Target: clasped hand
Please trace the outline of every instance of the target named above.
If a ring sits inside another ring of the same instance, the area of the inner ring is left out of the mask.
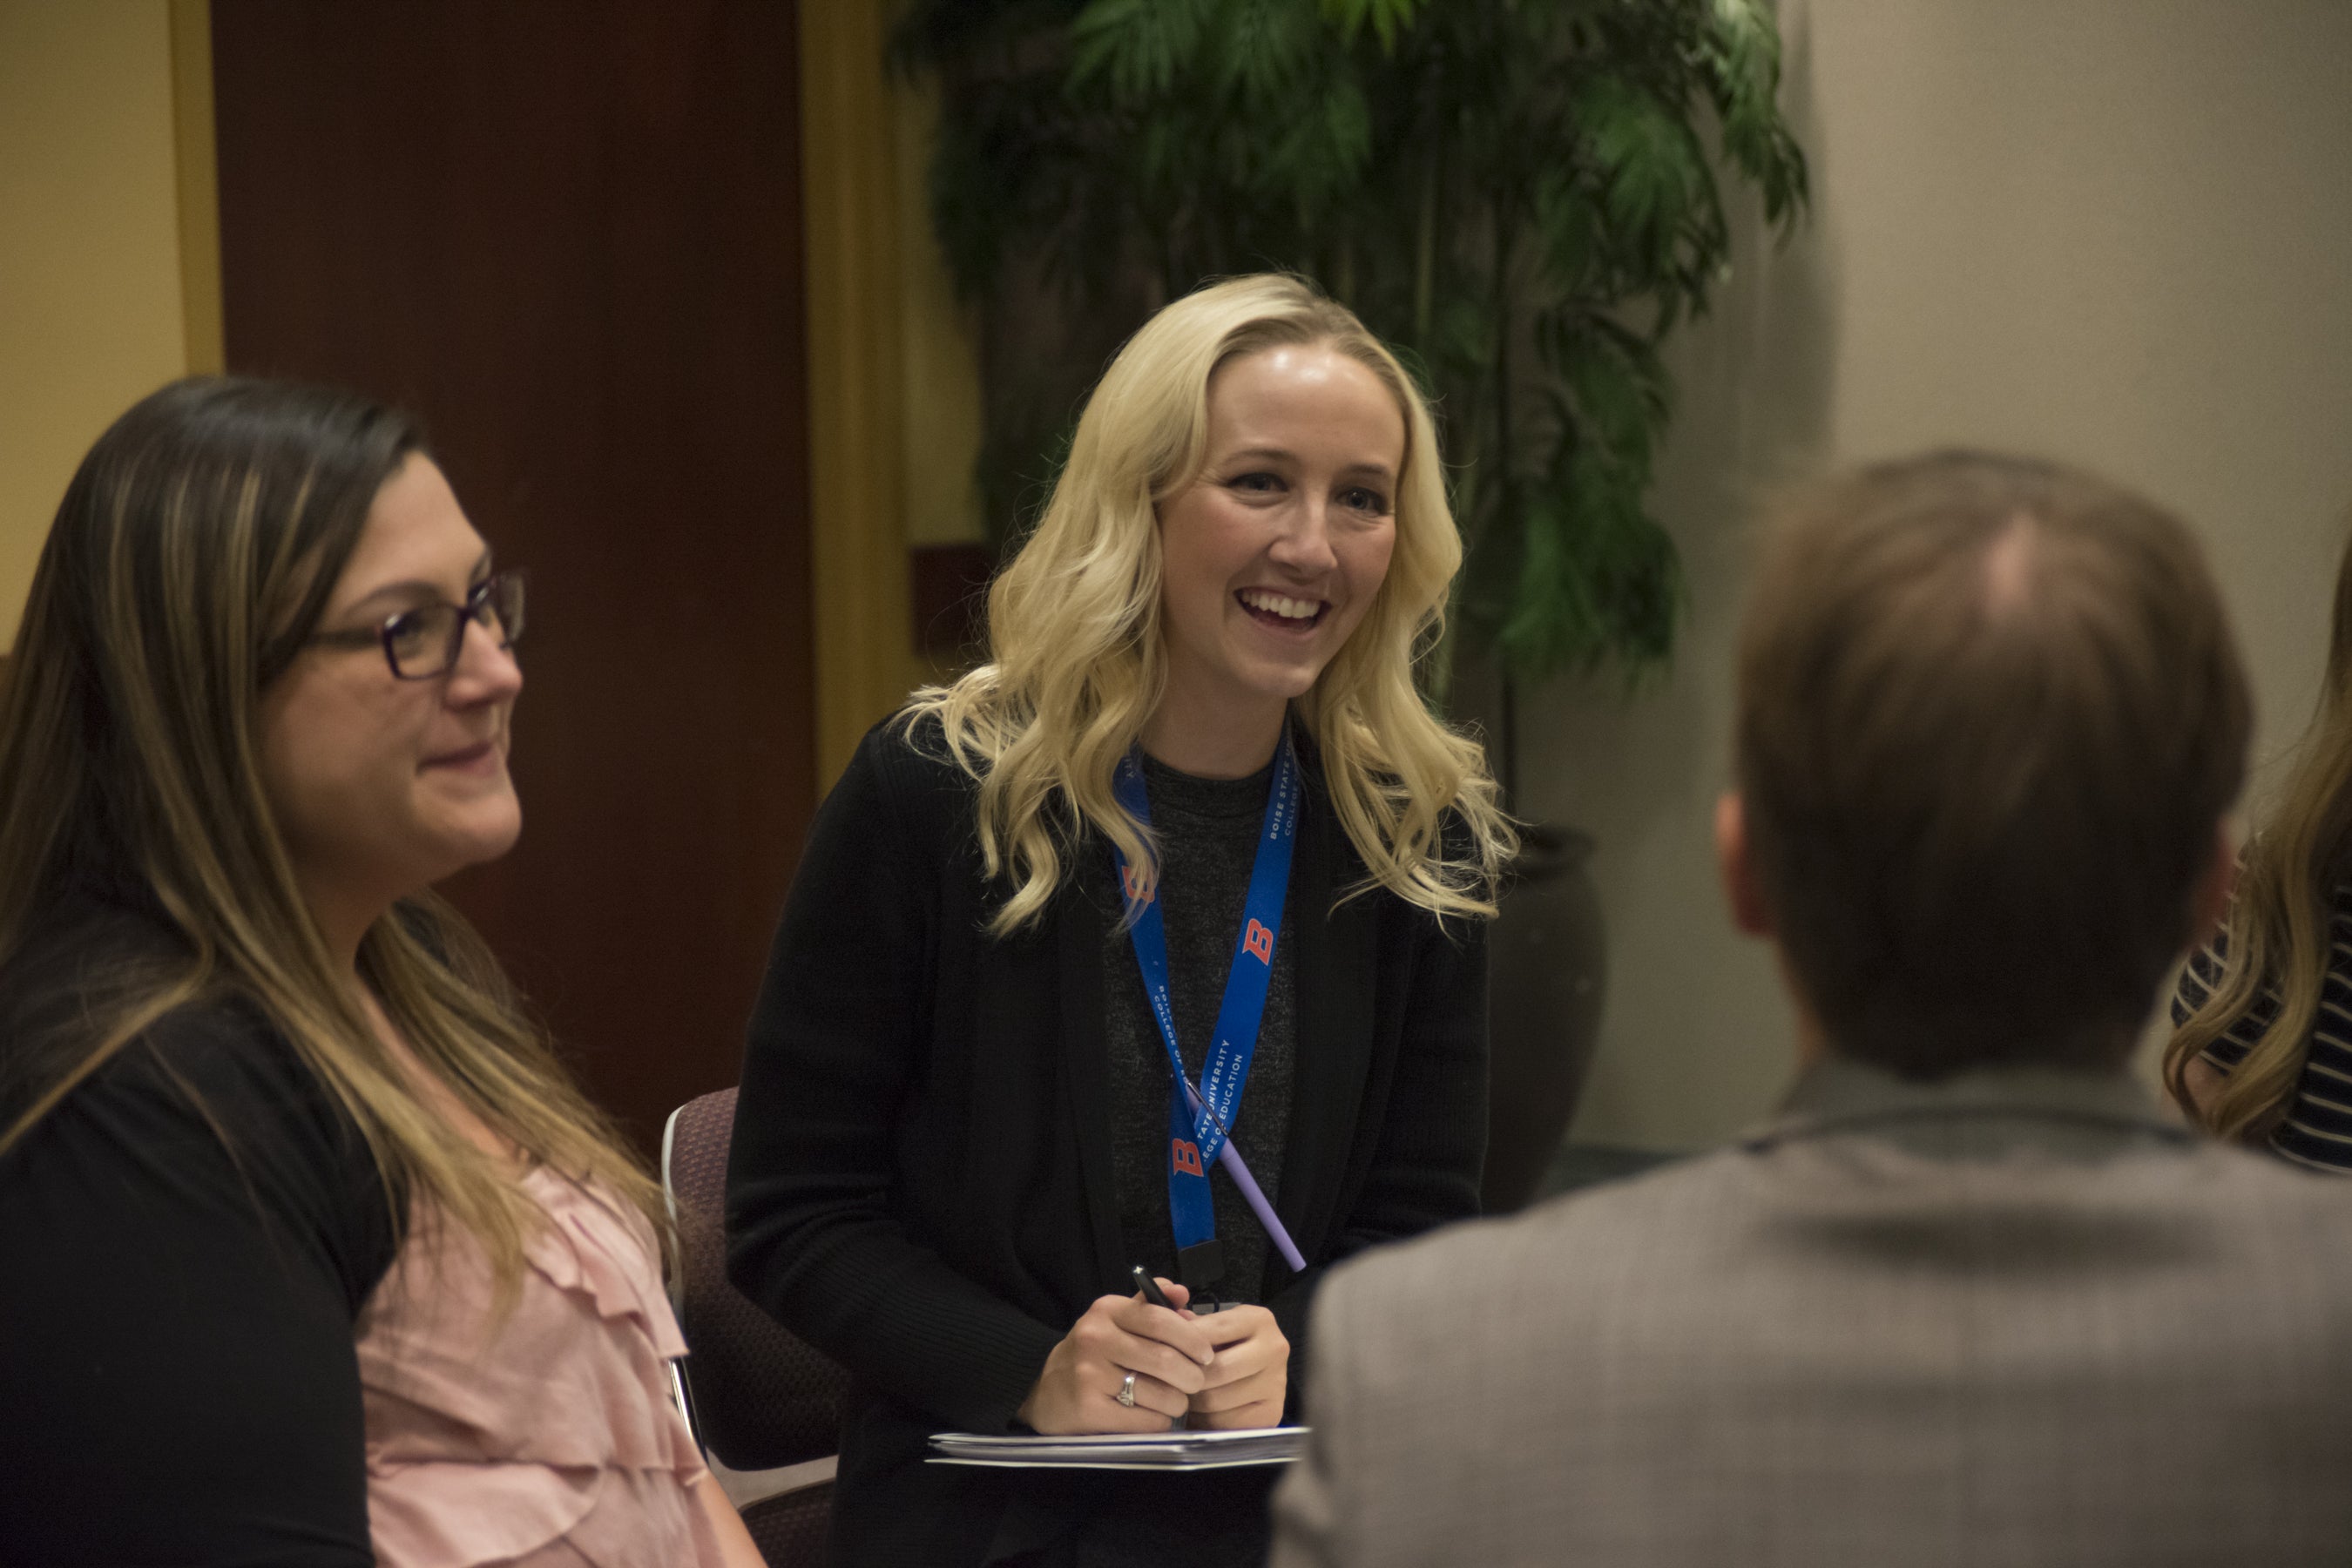
[[[1238,1306],[1202,1316],[1184,1310],[1190,1295],[1183,1286],[1162,1280],[1159,1283],[1176,1310],[1152,1305],[1140,1295],[1097,1298],[1050,1354],[1038,1382],[1016,1414],[1040,1434],[1063,1435],[1164,1431],[1185,1420],[1193,1427],[1229,1429],[1278,1425],[1285,1402],[1289,1346],[1270,1311],[1260,1306]],[[1129,1373],[1134,1373],[1132,1409],[1119,1403],[1118,1395]]]

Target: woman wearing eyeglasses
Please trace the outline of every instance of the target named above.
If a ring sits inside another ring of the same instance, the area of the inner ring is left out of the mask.
[[[1256,276],[1208,288],[1161,310],[1123,349],[1091,397],[1038,530],[991,591],[991,662],[870,733],[821,811],[783,915],[749,1041],[730,1170],[730,1273],[744,1292],[853,1373],[832,1520],[836,1563],[1255,1563],[1265,1555],[1266,1469],[1161,1476],[954,1468],[925,1463],[932,1432],[1106,1433],[1268,1426],[1300,1414],[1307,1302],[1328,1264],[1475,1212],[1486,1123],[1483,927],[1509,837],[1477,747],[1432,717],[1412,677],[1461,559],[1429,411],[1398,363],[1349,312],[1291,278]],[[1131,1280],[1132,1265],[1166,1282],[1162,1307]]]
[[[257,381],[176,383],[134,406],[96,444],[71,484],[41,556],[0,713],[0,1562],[701,1565],[760,1561],[666,1395],[665,1360],[684,1351],[658,1281],[658,1192],[555,1062],[479,941],[430,885],[509,847],[521,820],[507,764],[525,605],[521,577],[499,571],[408,421],[358,398]]]

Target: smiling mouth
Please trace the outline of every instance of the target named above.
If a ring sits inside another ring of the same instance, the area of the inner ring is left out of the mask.
[[[1318,599],[1300,599],[1261,589],[1242,589],[1235,594],[1236,600],[1251,617],[1262,624],[1287,631],[1312,630],[1328,614],[1330,607],[1328,601]]]
[[[488,760],[497,750],[497,741],[489,740],[461,750],[425,758],[423,765],[426,767],[450,767],[462,769],[477,765]]]

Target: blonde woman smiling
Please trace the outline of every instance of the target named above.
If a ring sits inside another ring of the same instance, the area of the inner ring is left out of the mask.
[[[137,404],[95,445],[68,489],[37,568],[0,719],[0,1562],[757,1568],[758,1555],[666,1395],[664,1361],[685,1349],[659,1286],[658,1192],[564,1074],[478,938],[429,885],[509,849],[521,825],[507,763],[524,609],[521,578],[499,570],[409,421],[357,397],[255,381],[181,382]]]
[[[818,816],[751,1026],[730,1179],[730,1268],[745,1291],[855,1374],[834,1514],[837,1562],[1256,1563],[1265,1548],[1265,1470],[1168,1477],[926,1467],[926,1437],[941,1429],[1094,1433],[1274,1425],[1300,1409],[1307,1301],[1330,1262],[1475,1213],[1486,1119],[1484,924],[1510,837],[1477,747],[1431,716],[1412,679],[1461,560],[1429,410],[1394,358],[1347,311],[1291,278],[1260,275],[1209,287],[1162,310],[1121,351],[1092,396],[1039,528],[991,592],[990,662],[871,732]],[[1130,1278],[1139,1264],[1173,1305],[1152,1305]]]

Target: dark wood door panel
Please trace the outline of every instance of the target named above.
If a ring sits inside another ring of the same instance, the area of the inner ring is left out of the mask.
[[[814,808],[813,709],[794,8],[773,1],[405,0],[399,5],[326,5],[310,0],[213,0],[226,346],[233,370],[351,384],[419,411],[460,497],[503,561],[530,567],[533,602],[514,761],[527,826],[514,855],[451,886],[580,1060],[593,1089],[648,1141],[675,1104],[732,1081],[769,931]]]

